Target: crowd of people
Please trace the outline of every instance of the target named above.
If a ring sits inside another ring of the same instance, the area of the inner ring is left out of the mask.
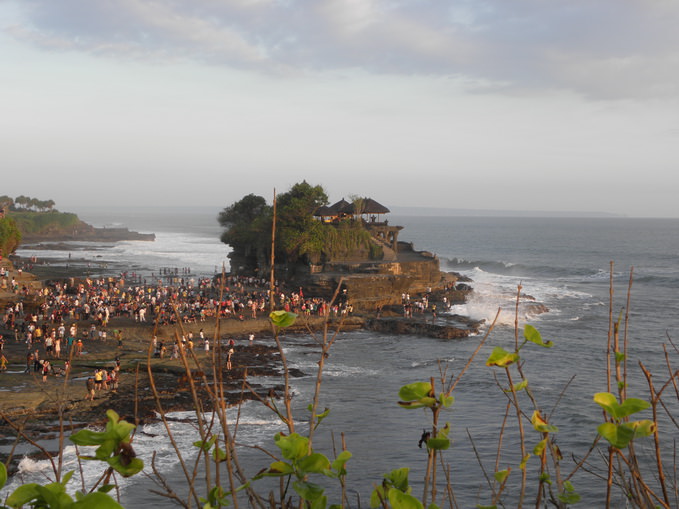
[[[48,282],[37,289],[25,284],[17,293],[17,297],[1,311],[2,324],[14,341],[26,345],[26,372],[39,374],[45,382],[50,375],[65,375],[71,367],[66,359],[79,357],[86,354],[86,345],[99,341],[116,340],[121,348],[123,343],[122,331],[111,328],[110,322],[113,317],[126,318],[140,324],[144,323],[164,325],[205,322],[216,317],[245,321],[266,315],[271,307],[271,298],[276,309],[283,309],[301,314],[323,316],[330,314],[337,316],[353,311],[345,293],[332,307],[322,298],[305,296],[302,288],[289,292],[277,284],[272,294],[268,281],[260,278],[229,275],[225,277],[199,278],[191,276],[189,271],[181,271],[186,277],[173,278],[170,284],[164,284],[162,277],[149,284],[146,280],[121,274],[117,277],[84,278]],[[178,341],[159,341],[153,337],[153,352],[156,357],[178,359],[180,348],[194,349],[196,342],[208,354],[211,345],[202,330],[196,338],[190,332]],[[104,374],[96,373],[92,376],[94,391],[117,385],[117,372],[113,369]],[[234,346],[231,340],[227,350],[227,369],[231,368]],[[0,369],[5,369],[8,363],[4,351],[0,350]],[[88,377],[88,399],[93,398]],[[6,270],[1,279],[6,280],[11,277]]]

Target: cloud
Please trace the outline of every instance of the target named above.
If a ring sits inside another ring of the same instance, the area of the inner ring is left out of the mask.
[[[442,76],[463,78],[467,84],[483,83],[481,90],[498,89],[526,94],[537,90],[567,90],[593,98],[631,98],[676,97],[679,80],[679,4],[673,1],[591,0],[461,0],[453,3],[436,0],[104,0],[10,0],[11,5],[22,14],[4,30],[16,38],[46,49],[61,51],[67,49],[123,58],[194,61],[270,73],[324,71],[355,69],[381,74]]]

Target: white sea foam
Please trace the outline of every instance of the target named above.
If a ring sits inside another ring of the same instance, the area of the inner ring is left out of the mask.
[[[227,409],[227,416],[232,434],[235,430],[236,419],[238,418],[237,441],[251,445],[269,446],[274,434],[285,429],[283,424],[272,412],[256,402],[244,402],[239,415],[237,407]],[[137,456],[145,461],[144,472],[152,475],[151,460],[153,456],[157,469],[164,473],[177,467],[177,452],[170,441],[168,431],[161,420],[141,426],[137,431],[133,440],[133,446]],[[75,446],[69,445],[63,448],[63,472],[76,471],[66,490],[72,494],[77,490],[82,488],[81,470],[86,488],[93,486],[107,466],[99,461],[81,461],[81,468],[78,466],[77,452],[82,456],[93,454],[95,447],[79,447],[77,451]],[[167,413],[168,428],[184,460],[192,460],[197,456],[198,448],[192,444],[201,438],[197,430],[195,411]],[[17,472],[0,493],[0,500],[13,491],[21,484],[35,482],[42,484],[55,480],[50,460],[34,460],[24,456],[19,463]],[[135,481],[135,477],[127,479],[117,477],[122,492]],[[205,419],[210,419],[210,415],[204,415]],[[296,425],[304,425],[300,421]]]
[[[21,248],[16,251],[18,255],[26,258],[35,257],[55,264],[57,260],[77,266],[85,265],[92,268],[108,268],[113,263],[123,270],[145,270],[157,273],[160,268],[190,268],[193,273],[199,275],[210,275],[221,271],[223,264],[229,271],[228,256],[230,248],[219,241],[217,237],[202,235],[193,235],[185,233],[158,232],[155,241],[124,241],[113,243],[81,242],[70,242],[71,250]],[[66,261],[69,254],[72,258]]]

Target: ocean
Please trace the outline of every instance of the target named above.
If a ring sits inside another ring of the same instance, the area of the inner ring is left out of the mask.
[[[501,372],[484,365],[493,346],[514,347],[514,310],[517,287],[550,310],[538,315],[519,309],[519,326],[534,325],[555,347],[546,350],[530,343],[521,351],[524,369],[544,415],[559,428],[557,440],[564,457],[562,469],[567,473],[593,442],[603,414],[592,399],[594,393],[606,391],[606,347],[608,326],[610,266],[613,261],[614,318],[628,316],[629,395],[647,399],[646,383],[637,364],[640,360],[654,373],[656,386],[668,378],[662,346],[678,336],[679,219],[430,217],[389,215],[389,223],[405,226],[398,238],[439,256],[441,270],[458,272],[471,278],[474,290],[467,303],[449,311],[491,321],[501,309],[496,328],[454,391],[455,403],[440,419],[451,424],[452,447],[445,453],[457,502],[461,508],[490,503],[489,492],[477,453],[486,471],[493,472],[499,435],[507,400],[498,383],[504,383]],[[383,474],[395,468],[410,467],[410,481],[415,493],[420,495],[427,453],[416,445],[424,429],[430,427],[430,416],[423,410],[405,410],[398,407],[398,388],[408,383],[440,378],[441,365],[456,377],[484,334],[460,340],[445,340],[414,336],[394,336],[358,331],[340,334],[327,360],[320,406],[332,409],[313,442],[317,451],[332,455],[332,438],[343,432],[353,457],[347,465],[351,501],[367,506],[372,487],[380,483]],[[146,277],[165,267],[190,268],[192,275],[211,275],[228,266],[228,248],[219,242],[218,209],[201,208],[156,210],[139,208],[132,210],[76,210],[82,219],[96,226],[114,225],[157,234],[156,242],[120,242],[113,245],[83,244],[67,258],[63,251],[21,249],[19,255],[46,257],[53,263],[84,263],[93,273],[131,269]],[[283,341],[290,363],[309,375],[293,380],[294,403],[302,431],[307,417],[306,407],[313,394],[318,349],[307,336],[289,336]],[[273,449],[273,435],[284,428],[263,407],[249,403],[242,412],[238,441]],[[160,425],[148,425],[135,438],[136,453],[148,462],[152,451],[157,451],[159,466],[171,482],[181,483],[178,464]],[[163,505],[163,501],[148,491],[154,484],[140,476],[124,481],[123,503],[136,508],[144,503]],[[605,489],[593,474],[581,472],[571,479],[588,507],[602,506]],[[512,467],[514,479],[519,475],[516,437],[509,432],[504,440],[500,468]],[[198,436],[181,415],[173,424],[185,451]],[[242,460],[251,474],[270,462],[270,458],[248,449]],[[44,462],[25,460],[22,467],[27,480],[48,470]],[[671,437],[678,433],[668,418],[660,417],[660,429]],[[637,452],[644,457],[652,450],[652,442],[638,441]],[[679,417],[677,401],[668,397],[673,418]],[[602,461],[594,455],[592,469],[602,468]],[[529,434],[529,450],[541,439]],[[631,275],[632,285],[629,311],[626,298]],[[647,410],[638,418],[650,418]],[[330,488],[330,480],[319,481]]]

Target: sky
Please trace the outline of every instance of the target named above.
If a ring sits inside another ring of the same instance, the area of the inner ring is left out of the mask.
[[[679,217],[679,6],[672,0],[0,0],[0,195],[54,199],[58,210],[75,211],[81,206],[227,206],[251,192],[270,199],[300,181],[323,186],[332,202],[352,196],[368,196],[387,206],[501,210],[599,212],[645,217]]]

